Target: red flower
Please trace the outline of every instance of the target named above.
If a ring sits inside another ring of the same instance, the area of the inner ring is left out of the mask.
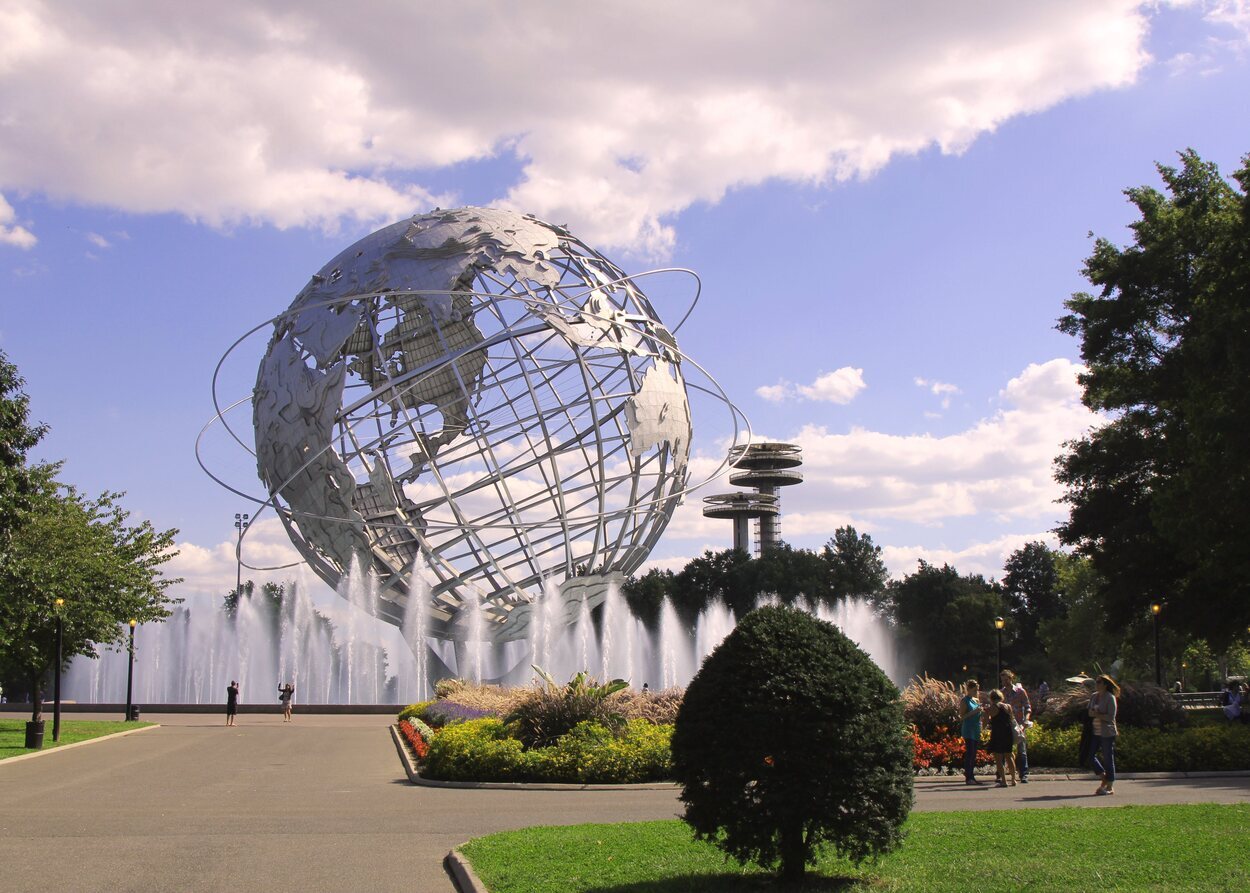
[[[399,723],[398,727],[402,736],[412,749],[418,761],[424,760],[428,754],[429,750],[429,746],[421,734],[412,724],[405,720]]]

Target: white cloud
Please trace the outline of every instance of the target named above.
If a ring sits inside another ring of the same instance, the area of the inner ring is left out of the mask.
[[[847,405],[865,386],[862,368],[843,367],[833,372],[820,375],[811,385],[798,387],[798,392],[807,399]]]
[[[760,397],[770,402],[783,402],[792,392],[792,386],[788,383],[783,381],[775,385],[757,387],[755,393]]]
[[[1081,404],[1076,377],[1081,367],[1064,358],[1031,365],[1000,390],[1001,409],[964,431],[939,438],[929,434],[893,435],[858,428],[836,435],[819,426],[807,426],[789,439],[803,446],[805,483],[785,499],[797,505],[830,506],[880,522],[890,518],[935,526],[946,519],[982,515],[1000,520],[1050,518],[1058,512],[1054,502],[1062,492],[1052,478],[1052,463],[1063,442],[1079,436],[1099,419]]]
[[[1062,520],[1061,487],[1053,480],[1053,461],[1066,441],[1082,436],[1101,419],[1082,405],[1076,377],[1084,368],[1063,358],[1030,365],[998,391],[996,411],[964,430],[947,436],[890,434],[858,428],[839,434],[811,425],[784,439],[802,446],[804,483],[783,490],[783,537],[798,545],[818,546],[838,527],[849,523],[862,532],[871,532],[894,575],[913,572],[918,557],[937,564],[948,561],[963,572],[1000,576],[1003,558],[1025,542],[1038,539],[1054,542],[1049,533],[1002,533],[985,542],[944,543],[949,525],[962,520],[961,529],[990,530],[1004,527],[1045,532]],[[728,522],[695,518],[697,505],[683,506],[664,539],[711,539],[728,545],[732,534]],[[908,534],[910,545],[895,541],[900,524],[930,528],[932,536]]]
[[[918,386],[926,389],[941,399],[941,405],[943,409],[949,409],[953,395],[962,393],[956,385],[934,380],[928,380],[917,376],[913,382]]]
[[[166,577],[180,577],[184,579],[183,586],[189,590],[218,592],[222,595],[235,588],[237,574],[235,541],[231,539],[211,546],[202,546],[188,542],[175,543],[179,553],[164,567]],[[242,545],[242,577],[245,581],[251,579],[260,584],[267,582],[282,582],[297,576],[297,568],[260,571],[252,571],[249,567],[276,567],[280,565],[302,564],[302,558],[292,545],[280,521],[272,517],[253,523],[244,537]]]
[[[789,399],[803,399],[844,404],[851,402],[859,392],[866,387],[862,368],[843,367],[833,372],[822,374],[810,385],[796,385],[783,379],[775,385],[757,387],[755,393],[769,402],[782,402]]]
[[[87,232],[86,237],[87,241],[98,248],[105,249],[112,247],[111,243],[103,236],[94,232]]]
[[[1143,48],[1151,5],[1140,0],[1059,0],[1046,4],[912,4],[903,18],[881,4],[738,0],[677,4],[648,0],[581,4],[572,23],[564,3],[491,4],[263,3],[228,0],[204,7],[137,0],[123,4],[9,3],[0,8],[0,188],[142,213],[176,212],[215,226],[254,222],[282,227],[374,223],[454,200],[420,184],[427,171],[493,156],[516,156],[523,172],[498,200],[572,227],[592,244],[663,256],[675,243],[674,216],[697,202],[717,202],[729,189],[776,180],[820,185],[870,175],[896,156],[935,147],[954,154],[1006,121],[1090,92],[1130,85],[1150,59]],[[1222,16],[1233,21],[1244,10],[1231,2]]]
[[[1049,530],[1026,534],[1009,534],[987,542],[976,543],[959,549],[918,546],[883,546],[882,558],[893,578],[898,579],[915,572],[919,561],[923,560],[932,565],[949,564],[963,574],[980,574],[987,579],[1001,579],[1004,565],[1011,554],[1029,542],[1041,541],[1054,548],[1059,548],[1057,539]]]
[[[0,244],[5,244],[24,249],[29,249],[37,243],[37,237],[27,229],[16,224],[16,212],[4,197],[0,194]]]

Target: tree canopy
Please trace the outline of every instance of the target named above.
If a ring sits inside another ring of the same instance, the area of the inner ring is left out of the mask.
[[[912,655],[917,665],[936,677],[952,679],[963,674],[965,664],[971,670],[985,670],[993,667],[996,642],[994,619],[1005,611],[1000,588],[979,575],[961,575],[949,564],[938,567],[921,560],[915,572],[898,581],[892,581],[886,594],[885,609],[894,622],[902,644]]]
[[[16,368],[0,349],[0,568],[5,563],[12,538],[18,528],[28,517],[35,495],[53,476],[58,466],[46,463],[28,464],[28,452],[39,443],[46,431],[46,426],[29,423],[29,400],[23,389],[24,383]]]
[[[128,524],[129,514],[119,504],[120,493],[106,492],[93,499],[55,480],[58,464],[29,462],[28,454],[42,436],[45,428],[28,423],[29,406],[15,367],[0,353],[0,561],[0,677],[20,679],[30,686],[36,720],[40,715],[40,694],[44,676],[55,664],[56,618],[62,619],[63,658],[94,653],[94,645],[120,643],[127,619],[145,622],[165,618],[172,600],[165,591],[180,580],[162,577],[160,568],[174,556],[173,540],[177,530],[157,531],[150,522]]]
[[[1246,629],[1250,616],[1250,470],[1244,458],[1250,454],[1250,352],[1250,155],[1229,181],[1192,151],[1185,151],[1179,167],[1158,166],[1167,194],[1146,186],[1125,191],[1140,216],[1132,225],[1133,243],[1123,248],[1099,238],[1083,272],[1098,292],[1073,294],[1057,328],[1080,339],[1086,371],[1080,378],[1085,404],[1110,416],[1108,422],[1070,445],[1057,462],[1057,479],[1066,486],[1070,517],[1059,529],[1061,540],[1091,558],[1101,577],[1108,624],[1119,627],[1145,615],[1152,600],[1164,602],[1164,622],[1224,647]]]

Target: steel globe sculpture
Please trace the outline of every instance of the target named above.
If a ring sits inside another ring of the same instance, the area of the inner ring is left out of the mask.
[[[275,321],[252,396],[256,462],[268,499],[304,560],[332,587],[352,572],[372,575],[379,615],[399,625],[414,594],[425,600],[426,634],[449,639],[466,638],[465,607],[480,608],[484,638],[502,642],[526,636],[535,599],[545,586],[559,585],[567,605],[599,601],[605,579],[630,573],[642,565],[689,486],[691,415],[684,371],[692,366],[636,281],[563,228],[511,211],[463,208],[433,212],[387,226],[357,242],[325,266]]]

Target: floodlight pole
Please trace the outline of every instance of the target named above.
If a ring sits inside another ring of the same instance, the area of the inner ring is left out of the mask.
[[[1160,652],[1160,637],[1159,618],[1162,606],[1160,602],[1156,601],[1150,605],[1150,609],[1153,616],[1154,632],[1155,656],[1156,686],[1162,687],[1161,659]]]
[[[1005,619],[1001,616],[994,618],[994,624],[996,631],[996,680],[1002,674],[1001,645],[1002,631],[1005,625]]]
[[[54,712],[53,741],[58,743],[61,723],[61,680],[63,656],[63,626],[62,609],[64,605],[64,599],[59,597],[55,600],[56,612],[56,665],[54,681]]]
[[[249,527],[249,513],[235,513],[235,518],[234,525],[237,531],[236,560],[236,587],[235,594],[236,600],[241,597],[241,542],[244,531]]]
[[[129,657],[126,710],[124,720],[131,721],[133,710],[132,703],[134,659],[134,655],[135,651],[134,647],[135,629],[137,624],[137,620],[132,618],[129,622],[130,631],[128,649]]]

